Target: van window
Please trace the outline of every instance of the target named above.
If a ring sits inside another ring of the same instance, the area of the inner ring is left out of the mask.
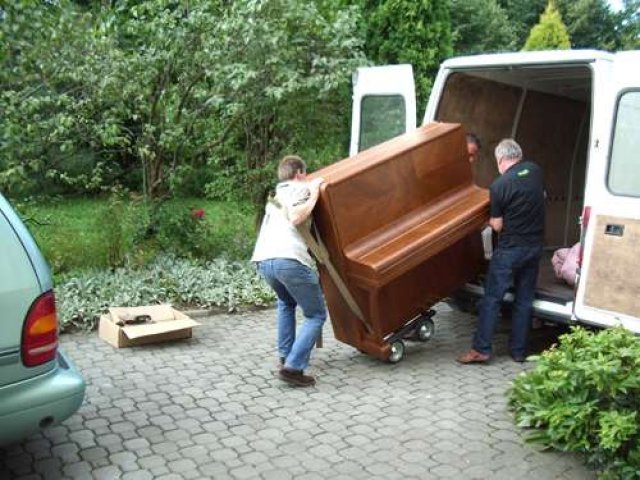
[[[361,122],[359,148],[360,151],[364,150],[402,134],[406,132],[406,107],[404,97],[400,95],[367,95],[362,98],[361,105]]]
[[[628,91],[621,96],[618,103],[616,123],[614,132],[608,180],[609,189],[615,194],[631,196],[640,196],[640,164],[638,157],[640,150],[640,91]]]

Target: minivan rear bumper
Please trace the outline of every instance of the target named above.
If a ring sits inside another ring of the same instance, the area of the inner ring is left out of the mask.
[[[47,373],[9,385],[0,387],[0,445],[5,445],[11,442],[25,438],[34,432],[47,426],[61,422],[77,411],[81,405],[84,398],[86,386],[84,380],[72,362],[59,350],[55,362],[55,367]]]

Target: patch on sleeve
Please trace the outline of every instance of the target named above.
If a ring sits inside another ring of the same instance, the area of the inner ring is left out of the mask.
[[[529,169],[526,168],[522,170],[518,172],[517,171],[517,176],[521,177],[525,177],[526,176],[530,173]]]
[[[293,206],[298,206],[304,204],[310,198],[311,194],[310,189],[306,187],[301,189],[300,188],[300,192],[296,192],[295,200],[293,204]]]

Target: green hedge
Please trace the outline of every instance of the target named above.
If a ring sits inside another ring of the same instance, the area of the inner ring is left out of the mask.
[[[521,374],[515,379],[510,394],[510,403],[518,426],[530,429],[528,439],[560,450],[584,454],[589,464],[598,469],[601,478],[616,479],[640,479],[640,339],[621,327],[595,333],[583,328],[573,328],[571,332],[560,337],[560,343],[537,358],[537,366],[532,370]]]

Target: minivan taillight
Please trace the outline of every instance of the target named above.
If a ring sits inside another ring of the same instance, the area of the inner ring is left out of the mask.
[[[23,365],[31,367],[36,366],[50,361],[55,358],[58,344],[58,329],[55,303],[55,299],[53,291],[49,291],[37,298],[31,306],[24,323],[21,348]]]

